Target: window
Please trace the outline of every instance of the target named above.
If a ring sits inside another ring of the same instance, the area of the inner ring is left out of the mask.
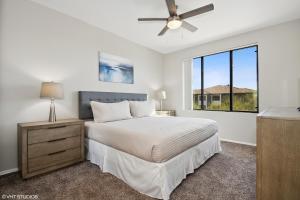
[[[230,90],[228,86],[230,83],[230,65],[229,52],[220,53],[203,57],[202,56],[203,61],[204,85],[204,95],[207,95],[208,99],[205,106],[206,106],[208,110],[220,110],[229,111],[230,108],[229,103],[229,96]],[[222,95],[223,101],[219,103],[219,100],[215,100],[216,96],[219,96]]]
[[[239,49],[232,51],[233,79],[232,78],[233,84],[232,82],[233,88],[233,111],[257,111],[257,54],[257,46],[247,48]]]
[[[193,104],[193,110],[206,110],[246,112],[258,112],[258,77],[257,46],[249,46],[251,47],[242,48],[205,56],[199,57],[193,59],[192,76]]]
[[[193,95],[193,109],[196,110],[201,109],[202,105],[202,98],[200,98],[204,95],[201,95],[201,60],[203,59],[199,58],[194,58],[193,60],[192,77],[193,81],[192,85]]]
[[[212,101],[215,101],[220,102],[220,96],[222,95],[212,95]]]

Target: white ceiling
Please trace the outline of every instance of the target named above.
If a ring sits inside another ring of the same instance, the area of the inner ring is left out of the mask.
[[[300,18],[300,0],[175,0],[178,7],[178,14],[203,6],[209,3],[213,3],[215,7],[214,11],[185,20],[199,28],[197,32],[191,33],[181,28],[177,30],[170,30],[164,36],[158,37],[157,35],[165,25],[164,22],[138,22],[137,17],[168,17],[168,11],[166,5],[165,0],[32,0],[38,3],[58,11],[115,34],[134,42],[155,50],[161,53],[168,53],[214,40],[260,28]]]

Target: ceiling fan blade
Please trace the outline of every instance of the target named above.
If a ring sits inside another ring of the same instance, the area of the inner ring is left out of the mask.
[[[168,29],[167,24],[158,35],[158,36],[162,36],[169,28]]]
[[[208,5],[201,7],[185,13],[179,15],[180,19],[184,19],[195,16],[201,14],[214,10],[214,5],[212,4],[208,4]]]
[[[177,10],[176,5],[174,0],[166,0],[166,2],[170,16],[172,17],[177,15]]]
[[[138,18],[138,21],[167,21],[167,18]]]
[[[194,32],[198,30],[198,28],[185,21],[182,21],[182,27],[192,32]]]

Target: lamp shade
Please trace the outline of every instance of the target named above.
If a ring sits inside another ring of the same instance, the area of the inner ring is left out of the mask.
[[[60,99],[63,99],[64,97],[64,92],[62,84],[54,82],[42,82],[40,96],[42,98]]]
[[[163,91],[160,91],[158,95],[160,99],[164,100],[165,98],[166,100],[166,91],[162,90]]]

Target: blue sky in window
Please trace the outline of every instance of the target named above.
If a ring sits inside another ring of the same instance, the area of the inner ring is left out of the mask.
[[[236,87],[255,89],[257,88],[256,61],[256,47],[250,47],[233,51],[233,85]],[[229,85],[229,52],[225,52],[208,56],[205,56],[204,61],[204,88],[205,88],[217,85]],[[194,58],[193,61],[193,83],[192,85],[193,89],[201,89],[201,58]]]
[[[257,62],[256,53],[257,47],[250,47],[248,48],[241,49],[239,50],[233,51],[233,85],[236,87],[243,87],[251,89],[257,89],[257,71],[256,66],[257,68]]]

